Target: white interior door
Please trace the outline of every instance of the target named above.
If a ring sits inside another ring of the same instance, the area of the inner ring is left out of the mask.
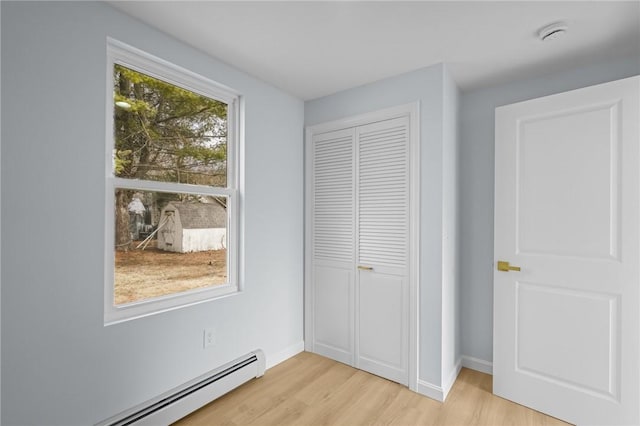
[[[639,231],[640,159],[638,154],[640,77],[627,79],[499,108],[496,112],[495,181],[495,261],[510,261],[510,266],[521,267],[520,271],[494,271],[494,394],[576,424],[640,424],[640,354]]]
[[[312,145],[313,159],[311,182],[311,211],[312,230],[311,237],[311,275],[313,296],[312,311],[313,336],[312,351],[350,365],[354,364],[354,335],[355,273],[354,269],[355,255],[355,166],[354,145],[355,129],[346,129],[322,134],[314,136]]]
[[[409,120],[405,117],[362,126],[356,129],[357,153],[357,246],[356,329],[356,367],[408,386],[409,300],[409,289],[408,285],[409,265]]]

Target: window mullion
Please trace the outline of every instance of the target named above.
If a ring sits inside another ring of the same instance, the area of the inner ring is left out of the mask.
[[[151,181],[113,177],[113,186],[118,188],[171,193],[181,193],[194,195],[231,196],[236,192],[232,189],[207,186],[158,181]]]

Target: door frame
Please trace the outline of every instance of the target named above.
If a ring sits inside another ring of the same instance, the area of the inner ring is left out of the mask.
[[[311,196],[312,191],[311,172],[313,168],[311,146],[314,135],[322,133],[355,127],[396,118],[409,117],[409,156],[410,171],[409,178],[410,193],[409,256],[409,335],[408,388],[413,391],[418,391],[419,309],[419,284],[420,247],[419,243],[420,225],[420,101],[409,103],[305,127],[304,155],[305,159],[304,185],[305,191],[305,212],[304,216],[305,238],[304,244],[305,250],[304,259],[304,334],[305,350],[312,351],[314,338],[313,285],[311,274],[311,240],[312,236],[311,221]]]

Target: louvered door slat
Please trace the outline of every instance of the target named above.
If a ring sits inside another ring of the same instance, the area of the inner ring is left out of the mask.
[[[365,265],[406,268],[408,251],[409,211],[408,198],[409,194],[408,153],[408,120],[402,118],[365,126],[358,129],[357,138],[358,160],[358,262]]]
[[[354,181],[354,140],[353,131],[339,131],[314,137],[313,150],[313,255],[315,260],[328,260],[346,262],[353,262],[355,250]]]

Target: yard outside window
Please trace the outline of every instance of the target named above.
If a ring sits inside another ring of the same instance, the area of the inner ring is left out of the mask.
[[[114,322],[199,302],[237,291],[237,236],[238,196],[237,190],[238,106],[237,95],[202,77],[117,42],[110,41],[108,47],[109,58],[108,121],[107,143],[109,150],[107,170],[107,258],[105,295],[105,322]]]

